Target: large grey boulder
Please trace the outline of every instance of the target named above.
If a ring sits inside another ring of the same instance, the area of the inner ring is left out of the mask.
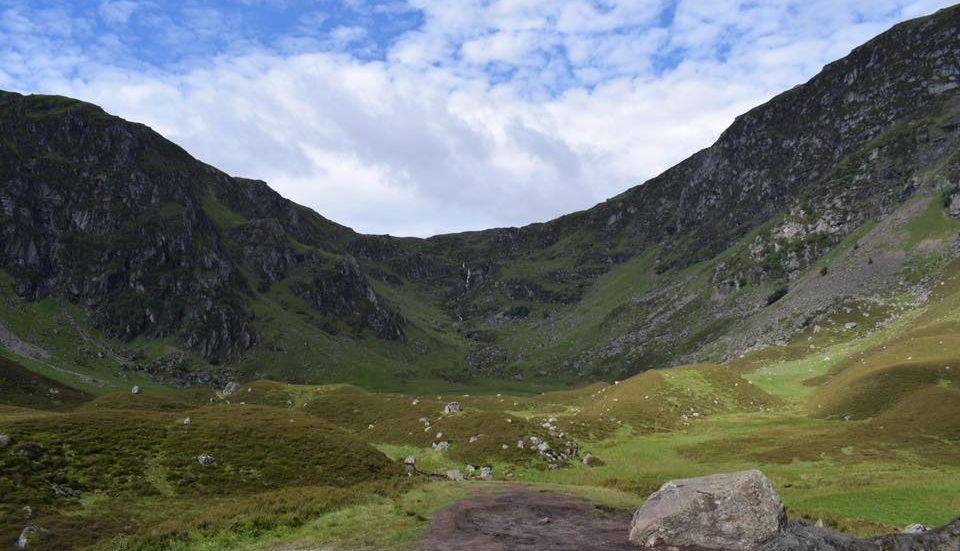
[[[222,392],[222,396],[228,397],[233,395],[237,393],[240,389],[240,384],[236,382],[228,382],[225,386]]]
[[[771,482],[758,469],[668,482],[652,495],[634,515],[629,536],[630,541],[642,547],[694,547],[735,551],[750,551],[777,537],[786,525],[785,509]]]

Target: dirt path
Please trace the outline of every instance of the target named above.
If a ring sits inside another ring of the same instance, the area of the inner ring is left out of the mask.
[[[599,507],[584,499],[526,490],[518,490],[507,493],[470,498],[454,504],[436,515],[426,533],[422,547],[424,551],[604,551],[637,550],[627,540],[630,518],[630,514]]]

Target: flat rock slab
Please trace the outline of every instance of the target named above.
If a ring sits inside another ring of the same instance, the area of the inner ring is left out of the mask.
[[[600,509],[588,500],[542,492],[518,491],[509,493],[484,496],[463,500],[438,513],[433,519],[423,542],[424,551],[618,551],[638,551],[627,539],[631,517],[630,513]]]

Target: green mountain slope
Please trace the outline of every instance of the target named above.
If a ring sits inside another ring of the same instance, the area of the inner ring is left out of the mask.
[[[371,389],[446,387],[507,380],[522,390],[592,379],[625,377],[654,367],[734,359],[747,352],[789,342],[822,322],[865,310],[879,321],[896,319],[905,304],[919,305],[929,298],[930,275],[954,258],[953,238],[960,227],[960,159],[957,155],[960,123],[960,7],[899,25],[825,68],[818,76],[738,118],[716,143],[650,181],[594,207],[543,224],[417,239],[359,235],[277,195],[265,183],[231,177],[202,163],[146,127],[108,115],[95,106],[60,97],[0,93],[0,346],[30,367],[95,392],[132,381],[176,385],[220,383],[233,378],[271,378],[294,382],[352,382]]]

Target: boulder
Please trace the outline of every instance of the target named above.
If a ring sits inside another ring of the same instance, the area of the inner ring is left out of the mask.
[[[0,434],[0,447],[6,447],[10,445],[11,441],[11,437],[5,434]]]
[[[480,470],[480,475],[479,475],[482,480],[489,481],[494,479],[493,472],[491,467],[482,467]]]
[[[462,411],[461,403],[457,402],[452,402],[447,404],[446,403],[444,410],[444,414],[449,415],[458,413]]]
[[[141,389],[138,385],[134,385],[131,389],[131,393],[134,395],[138,395],[141,394]]]
[[[449,449],[450,444],[446,441],[442,441],[440,442],[436,442],[432,444],[432,449],[436,451],[441,451]]]
[[[736,551],[749,551],[777,537],[786,525],[785,509],[771,482],[758,469],[668,482],[652,495],[634,515],[629,534],[630,541],[642,547],[695,547]]]
[[[416,464],[416,458],[413,456],[407,456],[402,462],[406,465],[410,465],[412,466]]]
[[[458,481],[464,481],[465,479],[463,474],[459,470],[453,469],[455,470],[449,470],[445,473],[447,478],[451,480]]]
[[[192,424],[192,419],[189,417],[187,417],[183,419],[183,425],[188,426]]]
[[[922,534],[926,532],[930,531],[931,528],[923,524],[916,523],[908,526],[904,528],[903,533],[908,534]]]
[[[222,396],[231,396],[240,390],[240,385],[236,382],[228,382],[225,386],[222,392]]]

